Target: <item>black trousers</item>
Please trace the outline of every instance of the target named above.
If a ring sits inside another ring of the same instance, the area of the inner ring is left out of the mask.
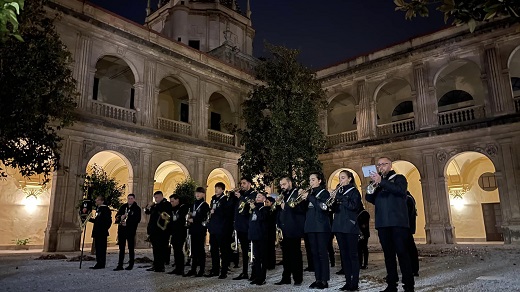
[[[358,251],[359,265],[362,266],[367,266],[368,264],[368,258],[369,254],[368,247],[368,239],[370,238],[363,237],[363,239],[360,239],[358,242]]]
[[[335,234],[331,233],[330,238],[327,249],[328,253],[329,259],[331,266],[335,266],[335,254],[333,244],[334,235]]]
[[[305,233],[304,238],[305,249],[306,251],[307,265],[309,269],[314,270],[314,265],[312,253],[312,250],[310,246],[309,237],[307,233]]]
[[[414,273],[418,273],[419,271],[419,266],[418,251],[415,243],[414,238],[412,233],[409,234],[408,243],[408,250],[411,263],[412,272]]]
[[[359,277],[360,269],[358,256],[357,251],[357,247],[359,235],[358,234],[340,233],[336,233],[336,236],[338,243],[340,251],[341,261],[342,268],[344,272],[346,280],[346,284],[349,285],[357,286],[359,282]]]
[[[255,278],[258,282],[262,282],[266,280],[267,261],[268,259],[267,248],[267,244],[268,246],[267,240],[256,240],[252,241],[253,247],[253,252],[254,260],[252,270],[252,274],[254,274]]]
[[[154,257],[153,261],[153,265],[154,269],[159,270],[164,270],[165,266],[166,259],[169,254],[169,234],[165,232],[160,232],[162,233],[158,233],[150,235],[150,239],[152,244],[153,256]]]
[[[191,270],[196,272],[196,268],[199,267],[199,273],[204,273],[205,269],[205,263],[206,257],[205,248],[205,244],[206,232],[202,233],[197,233],[191,234],[191,239],[192,259],[192,263]]]
[[[184,272],[185,261],[184,250],[183,250],[186,239],[186,234],[174,234],[171,238],[171,244],[173,248],[174,259],[175,267],[175,271],[180,271]]]
[[[107,236],[96,236],[95,238],[94,236],[94,241],[96,252],[96,266],[101,267],[105,267],[106,265],[107,242]]]
[[[242,273],[247,275],[248,273],[249,255],[248,257],[249,247],[248,233],[246,232],[237,232],[238,237],[241,247],[243,263],[242,269]]]
[[[276,245],[275,247],[276,239],[276,231],[272,232],[271,229],[268,234],[268,238],[266,242],[267,246],[266,247],[266,258],[267,262],[266,265],[267,269],[274,269],[276,266]]]
[[[231,251],[231,242],[229,242],[229,238],[228,234],[210,234],[210,241],[212,264],[212,268],[211,270],[213,273],[226,275],[229,268],[229,263]]]
[[[328,254],[328,245],[330,238],[330,232],[323,232],[321,233],[308,233],[309,242],[313,258],[315,274],[316,281],[326,281],[330,280],[330,270]]]
[[[294,282],[298,283],[303,281],[303,263],[301,247],[301,238],[284,238],[282,247],[283,265],[282,281],[290,282],[292,274]]]
[[[399,261],[399,264],[402,276],[402,282],[404,285],[405,290],[414,287],[414,279],[412,271],[410,257],[407,249],[410,232],[409,233],[409,228],[401,227],[386,227],[378,229],[378,234],[384,254],[386,270],[387,270],[387,277],[386,281],[389,286],[396,287],[398,280],[397,264],[396,259],[396,254]]]
[[[135,231],[130,231],[123,229],[119,230],[118,231],[118,237],[119,253],[119,257],[118,266],[122,266],[124,262],[125,252],[126,243],[128,242],[129,260],[129,265],[132,266],[134,265],[135,255],[135,235],[136,235]]]

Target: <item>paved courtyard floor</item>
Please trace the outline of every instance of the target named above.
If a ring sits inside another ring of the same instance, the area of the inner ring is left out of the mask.
[[[145,271],[149,264],[139,264],[131,271],[112,271],[117,262],[117,250],[111,249],[108,256],[108,267],[103,270],[88,270],[95,262],[83,262],[83,268],[79,270],[79,262],[70,262],[66,260],[34,260],[42,254],[35,252],[0,252],[0,291],[154,291],[306,291],[314,279],[313,273],[305,272],[303,286],[297,287],[291,285],[277,286],[273,284],[281,279],[282,266],[278,266],[274,271],[268,271],[267,284],[262,286],[250,285],[247,280],[235,281],[230,279],[238,274],[240,269],[233,269],[228,279],[222,280],[215,278],[189,278]],[[520,291],[520,246],[508,245],[440,245],[434,246],[420,245],[420,276],[416,278],[416,291]],[[386,274],[382,254],[376,245],[371,247],[369,270],[361,270],[360,291],[381,291],[385,286],[383,278]],[[334,273],[339,270],[339,263],[331,272],[330,290],[338,290],[344,283],[344,278]],[[152,257],[150,250],[137,250],[137,257]],[[79,253],[66,253],[67,259],[79,255]],[[208,258],[207,270],[211,264]]]

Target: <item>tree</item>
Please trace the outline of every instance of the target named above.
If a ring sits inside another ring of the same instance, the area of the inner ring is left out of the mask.
[[[405,19],[412,19],[418,15],[425,17],[429,17],[429,7],[437,7],[436,9],[444,13],[445,22],[447,23],[449,19],[452,19],[452,24],[457,25],[468,24],[471,32],[473,32],[478,23],[496,18],[505,17],[511,17],[517,21],[520,20],[520,1],[516,0],[470,0],[466,1],[456,0],[393,0],[396,5],[396,10],[406,11]]]
[[[179,196],[179,200],[184,204],[193,204],[195,200],[194,194],[197,187],[196,183],[192,178],[188,177],[186,179],[177,184],[174,193],[178,195]],[[165,193],[166,197],[168,196]]]
[[[99,196],[103,196],[105,199],[105,204],[115,210],[117,210],[122,205],[121,198],[125,193],[125,185],[121,185],[113,178],[109,177],[102,167],[95,164],[90,166],[86,174],[79,176],[85,180],[80,186],[87,198],[93,201]],[[82,201],[80,201],[78,206],[80,206]]]
[[[297,60],[299,51],[278,46],[267,44],[266,48],[270,54],[269,58],[262,60],[256,67],[256,76],[260,83],[250,92],[249,97],[243,104],[243,118],[245,122],[245,128],[241,129],[234,128],[245,148],[238,162],[242,174],[253,178],[260,177],[257,187],[262,190],[276,180],[284,176],[291,176],[297,184],[305,183],[311,171],[321,171],[321,163],[318,159],[318,154],[325,150],[325,139],[318,122],[319,110],[326,108],[325,94],[314,72],[300,64]]]
[[[23,176],[30,176],[34,174],[43,174],[47,181],[51,173],[59,167],[60,151],[62,138],[58,135],[58,131],[63,127],[72,125],[74,119],[75,99],[77,95],[76,86],[70,67],[72,60],[70,53],[60,39],[53,24],[53,20],[47,16],[43,8],[47,0],[34,0],[27,2],[19,17],[20,23],[18,28],[24,42],[9,37],[0,47],[0,116],[0,162],[9,167],[17,168]]]
[[[20,41],[22,41],[21,37],[18,33],[18,27],[19,25],[17,17],[20,13],[20,10],[23,9],[24,4],[24,0],[0,0],[0,42],[4,41],[10,36],[14,37]]]

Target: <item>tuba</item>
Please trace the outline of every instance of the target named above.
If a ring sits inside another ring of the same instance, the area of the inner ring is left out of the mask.
[[[162,212],[160,215],[159,219],[158,217],[157,225],[162,231],[166,230],[171,218],[170,214],[169,214],[166,212]],[[164,220],[164,224],[161,224],[161,220]]]

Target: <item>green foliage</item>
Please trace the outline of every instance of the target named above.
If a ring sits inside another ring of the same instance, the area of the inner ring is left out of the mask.
[[[232,130],[238,134],[245,149],[240,158],[238,164],[243,175],[259,179],[256,187],[260,190],[284,176],[291,176],[298,185],[305,184],[310,172],[321,170],[321,163],[318,159],[318,154],[325,150],[325,137],[319,126],[318,120],[319,110],[326,108],[325,94],[320,83],[316,78],[315,73],[298,62],[299,51],[277,46],[266,44],[266,49],[270,52],[270,57],[262,61],[256,68],[257,79],[262,83],[250,91],[249,98],[243,104],[243,118],[245,122],[245,128],[239,129],[235,126]]]
[[[466,1],[456,0],[445,0],[441,1],[437,0],[394,0],[397,10],[406,12],[405,19],[411,19],[416,16],[429,17],[429,6],[434,6],[438,10],[444,13],[444,19],[446,23],[452,18],[452,24],[457,26],[467,24],[471,32],[474,31],[479,22],[485,21],[501,17],[511,17],[517,21],[520,20],[520,1],[516,0],[470,0]]]
[[[30,239],[28,238],[20,239],[16,238],[18,239],[13,240],[14,243],[19,246],[23,246],[27,245],[30,241]]]
[[[60,39],[53,24],[53,20],[46,16],[43,6],[46,0],[33,0],[27,2],[19,17],[20,24],[18,30],[25,41],[21,42],[13,38],[7,38],[0,47],[0,113],[0,161],[6,166],[17,168],[23,176],[27,177],[36,174],[43,174],[46,181],[52,172],[59,167],[61,137],[57,133],[58,129],[73,124],[76,94],[76,83],[72,76],[70,67],[72,59],[70,54]]]
[[[184,181],[180,182],[176,187],[174,193],[178,195],[180,199],[180,203],[181,202],[185,204],[193,204],[194,202],[195,197],[194,196],[197,185],[195,181],[190,177],[187,177]]]
[[[15,37],[19,41],[23,41],[22,37],[18,33],[19,24],[17,16],[24,7],[24,0],[0,0],[0,43],[4,41],[11,36]]]
[[[110,207],[114,209],[118,209],[122,205],[121,198],[125,193],[125,184],[121,185],[113,178],[109,177],[102,167],[95,164],[88,169],[86,174],[79,176],[84,179],[83,184],[80,185],[85,194],[90,200],[94,201],[96,197],[101,195],[105,197],[105,204]],[[82,204],[80,200],[78,207]],[[91,190],[89,193],[89,188]]]

